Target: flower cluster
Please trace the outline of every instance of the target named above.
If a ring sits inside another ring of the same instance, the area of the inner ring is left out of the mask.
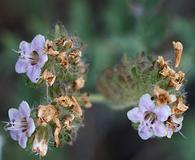
[[[141,138],[145,140],[152,137],[166,137],[171,138],[174,132],[179,132],[182,127],[183,113],[189,108],[185,104],[185,94],[181,90],[184,81],[185,75],[181,70],[177,71],[176,71],[169,66],[168,62],[164,60],[163,56],[159,56],[156,62],[159,72],[160,77],[162,77],[162,82],[159,82],[159,84],[154,86],[151,95],[147,93],[140,98],[138,107],[130,110],[127,114],[128,118],[134,123],[138,123],[138,133]],[[178,69],[180,62],[183,49],[183,45],[179,42],[173,42],[174,51],[175,55],[175,68]]]
[[[32,111],[26,101],[22,101],[18,109],[12,108],[8,111],[10,122],[7,122],[5,129],[9,132],[12,139],[17,141],[22,148],[29,148],[34,152],[41,156],[45,156],[48,149],[49,141],[53,142],[54,148],[67,143],[71,145],[80,126],[82,126],[83,114],[83,108],[90,108],[92,105],[86,93],[81,93],[80,90],[84,87],[86,74],[87,70],[87,66],[82,58],[82,51],[84,47],[83,45],[77,37],[68,35],[67,33],[61,25],[55,25],[55,33],[53,38],[47,39],[42,35],[35,36],[31,43],[24,41],[21,42],[19,46],[19,57],[16,63],[15,68],[16,72],[20,74],[26,74],[30,82],[37,87],[43,85],[46,89],[46,96],[42,101],[42,103],[36,106]]]
[[[98,87],[99,91],[113,103],[112,105],[116,109],[126,108],[130,106],[132,109],[127,112],[127,116],[130,121],[132,121],[132,126],[137,130],[140,137],[144,140],[148,139],[152,137],[166,137],[171,138],[174,132],[180,132],[182,127],[183,117],[184,113],[187,111],[188,107],[185,103],[186,103],[186,99],[184,90],[185,74],[179,67],[180,62],[183,51],[183,46],[181,42],[173,42],[173,46],[175,57],[175,61],[174,65],[169,61],[165,61],[163,57],[161,56],[154,60],[152,57],[149,57],[144,54],[140,55],[132,61],[128,61],[127,57],[124,57],[122,63],[106,70],[103,75],[100,79],[98,83]]]

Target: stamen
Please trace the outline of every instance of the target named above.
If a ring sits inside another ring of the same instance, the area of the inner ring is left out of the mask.
[[[9,127],[9,122],[3,121],[1,122],[4,123],[5,123],[4,130],[8,131],[7,130],[8,125]]]
[[[38,53],[35,51],[33,51],[31,55],[25,55],[23,54],[22,56],[21,52],[17,52],[20,53],[20,58],[23,59],[30,60],[30,61],[32,65],[36,65],[38,63],[39,57]]]
[[[35,65],[38,63],[39,57],[38,53],[35,51],[33,51],[32,56],[32,63],[30,64]]]
[[[152,124],[154,124],[155,120],[156,122],[157,117],[155,113],[151,112],[148,112],[148,110],[145,114],[145,115],[144,119],[151,123]]]
[[[22,130],[22,132],[23,132],[27,131],[28,127],[28,122],[27,124],[26,118],[22,118],[24,119],[20,121],[5,122],[3,122],[7,124],[4,126],[5,131],[6,130],[13,130],[17,131],[18,130]]]
[[[21,51],[18,51],[14,49],[11,50],[16,53],[21,53]]]
[[[188,139],[187,138],[180,130],[179,133],[184,139]]]
[[[27,128],[26,128],[22,130],[22,132],[26,132],[27,130]]]

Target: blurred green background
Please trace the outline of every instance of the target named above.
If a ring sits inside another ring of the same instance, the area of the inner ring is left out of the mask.
[[[61,21],[70,33],[77,34],[87,45],[84,54],[86,62],[90,64],[90,69],[88,75],[87,84],[85,89],[91,93],[97,93],[96,88],[96,82],[102,71],[106,68],[118,62],[125,52],[130,58],[143,51],[152,55],[163,55],[171,58],[173,53],[171,41],[176,40],[180,40],[184,45],[184,52],[182,60],[182,67],[187,73],[188,82],[186,88],[188,102],[190,109],[185,116],[182,132],[187,138],[184,138],[178,134],[173,136],[172,140],[164,139],[154,139],[147,141],[141,141],[136,132],[132,128],[130,123],[126,117],[127,110],[118,111],[114,111],[106,104],[98,102],[94,103],[94,107],[86,112],[85,125],[79,132],[77,140],[73,146],[67,146],[57,149],[51,148],[48,154],[44,159],[51,160],[128,160],[189,160],[195,160],[195,119],[193,106],[195,103],[195,72],[194,74],[195,66],[195,1],[193,0],[120,0],[33,0],[29,1],[25,0],[1,0],[0,3],[0,102],[0,120],[4,121],[8,120],[7,113],[9,107],[17,107],[22,100],[26,100],[32,105],[36,105],[39,101],[44,92],[25,86],[21,76],[15,73],[14,67],[18,55],[11,50],[18,50],[18,46],[21,40],[31,41],[34,36],[39,33],[47,35],[57,21]],[[37,159],[34,155],[24,151],[14,142],[4,130],[2,123],[0,131],[0,160],[6,160]]]

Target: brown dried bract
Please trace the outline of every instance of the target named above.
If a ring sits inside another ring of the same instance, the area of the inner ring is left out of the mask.
[[[77,91],[82,88],[84,87],[85,81],[83,77],[81,77],[79,78],[73,82],[72,87],[73,91]]]
[[[77,65],[77,66],[79,69],[80,74],[84,74],[83,75],[86,73],[88,65],[86,64],[81,60],[80,61]]]
[[[158,56],[158,59],[156,61],[159,65],[161,69],[162,69],[169,64],[167,64],[167,63],[162,56]]]
[[[175,57],[175,67],[178,67],[180,63],[182,54],[183,52],[183,47],[182,43],[178,41],[179,42],[175,42],[173,41],[172,43],[173,45]]]
[[[46,83],[48,86],[52,86],[54,84],[56,77],[54,74],[46,69],[43,73],[42,75],[42,79],[46,81]]]
[[[74,102],[73,104],[72,99],[67,96],[60,96],[62,97],[55,98],[55,101],[62,106],[66,107],[70,107],[73,106]]]
[[[185,73],[184,73],[181,71],[180,71],[176,73],[172,76],[170,78],[169,86],[172,87],[173,87],[177,90],[179,90],[180,89],[185,78]]]
[[[170,95],[167,91],[163,89],[158,86],[155,86],[153,91],[154,97],[156,101],[156,105],[159,106],[166,104],[172,103],[176,101],[176,96],[174,95]]]
[[[175,73],[176,72],[167,65],[160,71],[160,74],[164,77],[170,77],[174,75]]]
[[[76,57],[81,57],[82,55],[82,53],[80,49],[75,49],[77,50],[73,50],[73,51],[69,53],[69,57],[73,59],[78,58]]]
[[[158,59],[156,61],[159,65],[161,69],[160,74],[165,77],[169,77],[174,75],[175,73],[175,71],[168,66],[168,62],[164,60],[165,59],[161,56],[158,56]]]
[[[60,143],[59,136],[61,132],[62,127],[61,126],[60,120],[56,117],[53,119],[53,121],[56,126],[56,127],[54,131],[54,146],[57,147],[58,147]]]
[[[38,108],[38,116],[37,114],[40,124],[40,125],[45,126],[56,117],[58,116],[58,114],[57,110],[54,105],[53,105],[47,104],[49,105],[39,105]]]
[[[70,39],[61,38],[59,38],[55,40],[55,44],[59,47],[73,48],[74,44],[73,46],[73,42],[72,39],[68,38]]]
[[[72,123],[75,117],[74,114],[69,114],[65,116],[64,121],[64,126],[63,127],[68,130],[71,130],[72,128]]]
[[[70,97],[73,103],[73,106],[71,110],[75,113],[77,117],[81,117],[83,113],[82,114],[82,110],[75,97],[73,96]]]
[[[183,114],[186,110],[187,111],[188,108],[190,108],[183,103],[183,99],[182,98],[178,98],[177,100],[177,104],[172,108],[172,114],[179,115]]]
[[[46,40],[45,47],[43,50],[46,54],[53,56],[57,56],[59,53],[59,52],[54,50],[53,46],[53,42],[49,40]]]
[[[80,61],[80,59],[82,55],[82,51],[79,49],[75,50],[74,50],[70,52],[68,56],[69,56],[70,59],[74,61],[75,64],[78,64]]]
[[[75,97],[73,96],[67,97],[69,96],[62,96],[58,98],[55,98],[55,101],[59,104],[64,107],[68,107],[72,110],[71,111],[75,113],[77,117],[83,116],[82,115],[82,110]]]
[[[83,103],[85,108],[91,108],[92,106],[92,105],[91,101],[90,101],[88,96],[86,94],[82,94],[84,95],[80,96],[80,98]]]
[[[38,108],[38,123],[39,123],[38,125],[46,126],[49,122],[53,122],[56,126],[54,130],[54,143],[55,147],[58,147],[60,143],[59,136],[61,131],[61,127],[60,120],[58,118],[58,112],[54,105],[50,105],[50,104],[48,105],[39,105]]]
[[[66,52],[60,52],[59,56],[58,54],[58,59],[60,60],[60,64],[66,69],[69,67],[69,63],[66,55]]]

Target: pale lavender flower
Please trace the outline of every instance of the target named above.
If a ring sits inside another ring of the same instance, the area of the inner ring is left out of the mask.
[[[182,127],[183,116],[179,117],[174,116],[176,115],[171,115],[169,118],[170,122],[171,120],[170,125],[167,125],[167,137],[170,138],[171,138],[174,132],[175,132],[175,133],[180,131]]]
[[[18,61],[16,62],[15,69],[17,73],[26,73],[28,77],[33,83],[37,83],[40,77],[41,71],[41,69],[44,65],[48,59],[48,56],[43,51],[45,44],[45,37],[41,35],[36,35],[38,36],[35,36],[31,43],[25,42],[27,41],[22,41],[19,46],[19,51],[20,55]]]
[[[155,105],[153,101],[151,100],[151,96],[148,94],[144,94],[140,99],[139,103],[139,107],[137,107],[129,111],[128,111],[127,115],[129,120],[130,120],[134,123],[139,123],[138,132],[139,136],[144,140],[146,140],[150,138],[151,137],[155,136],[159,137],[163,137],[167,135],[166,127],[164,123],[168,118],[171,114],[171,110],[169,106],[168,105],[156,106]]]
[[[26,146],[28,138],[29,137],[32,135],[35,130],[35,126],[34,121],[30,116],[30,112],[31,112],[30,108],[27,102],[26,101],[22,101],[19,106],[19,109],[11,108],[9,109],[8,113],[10,121],[5,127],[6,130],[8,130],[12,139],[18,141],[20,146],[23,148],[26,148]]]

